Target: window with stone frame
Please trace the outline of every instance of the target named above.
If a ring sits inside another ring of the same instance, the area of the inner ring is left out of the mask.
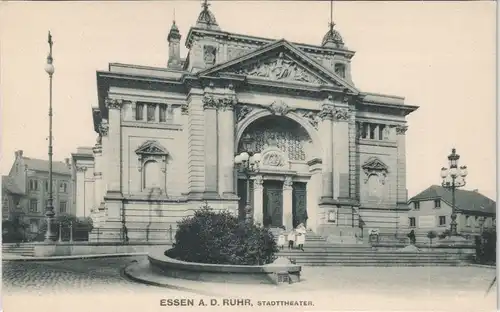
[[[34,213],[38,212],[38,200],[34,199],[30,199],[29,204],[29,212]]]
[[[65,201],[61,201],[59,204],[59,209],[60,213],[67,213],[67,202]]]
[[[466,227],[471,227],[472,220],[471,220],[470,216],[465,216],[465,221]]]
[[[167,120],[167,105],[162,104],[162,105],[159,106],[160,111],[159,112],[159,122],[166,122]]]
[[[29,182],[29,189],[32,191],[38,191],[38,180],[34,179],[30,179]]]
[[[68,186],[66,182],[61,182],[59,186],[59,192],[62,193],[67,193],[68,189]]]
[[[142,103],[136,103],[135,110],[135,119],[139,121],[142,121],[144,118],[143,113],[144,115],[144,104]]]
[[[420,210],[420,202],[416,201],[414,203],[414,210]]]
[[[435,201],[434,199],[434,208],[441,208],[441,201],[440,199],[436,199]]]
[[[147,121],[150,122],[155,121],[156,109],[156,104],[147,104]]]
[[[162,192],[166,192],[166,174],[168,154],[167,150],[156,140],[149,140],[144,143],[135,150],[139,162],[138,166],[141,173],[141,190],[143,191],[157,189],[161,190]]]
[[[412,227],[416,227],[416,218],[414,217],[409,217],[409,226]]]
[[[445,226],[446,224],[446,216],[439,216],[439,226]]]

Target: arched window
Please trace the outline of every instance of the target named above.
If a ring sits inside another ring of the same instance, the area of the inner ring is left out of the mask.
[[[143,177],[144,181],[143,182],[144,188],[148,189],[157,188],[161,188],[161,178],[162,172],[160,167],[157,161],[155,160],[148,160],[144,165],[144,173]]]

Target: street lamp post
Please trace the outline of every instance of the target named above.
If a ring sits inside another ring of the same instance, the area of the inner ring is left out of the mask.
[[[245,207],[246,221],[251,221],[253,218],[253,210],[250,204],[250,176],[253,172],[257,172],[259,169],[259,165],[261,158],[261,153],[254,153],[252,146],[253,145],[253,141],[249,135],[242,138],[242,142],[244,151],[237,155],[236,155],[234,159],[235,165],[238,171],[239,172],[244,174],[246,179],[246,203]]]
[[[449,168],[443,167],[441,170],[442,186],[447,189],[451,190],[452,194],[452,208],[451,221],[450,228],[451,236],[457,236],[457,226],[456,217],[457,219],[455,203],[456,199],[455,190],[466,185],[465,177],[467,176],[467,166],[458,166],[458,161],[460,157],[456,152],[456,148],[452,148],[452,153],[448,157],[449,164]]]
[[[49,50],[49,54],[47,57],[47,62],[45,66],[45,70],[49,76],[49,139],[48,153],[49,161],[49,183],[48,188],[49,196],[47,202],[46,210],[45,217],[46,215],[47,229],[45,239],[46,242],[51,243],[55,241],[56,235],[52,228],[53,221],[55,213],[54,214],[53,199],[53,179],[52,156],[53,154],[52,137],[52,80],[55,69],[53,64],[52,49],[53,42],[52,41],[52,36],[49,30],[48,36]]]

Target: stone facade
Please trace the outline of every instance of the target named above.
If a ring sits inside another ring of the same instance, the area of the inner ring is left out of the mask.
[[[213,208],[242,214],[246,199],[243,182],[247,178],[235,171],[234,156],[244,151],[262,153],[259,170],[250,175],[250,199],[254,221],[272,226],[294,226],[298,219],[305,222],[308,228],[327,237],[359,235],[365,228],[379,228],[382,232],[395,233],[399,211],[406,211],[405,148],[406,115],[418,108],[405,105],[403,98],[362,92],[355,87],[350,73],[350,63],[354,53],[345,47],[338,33],[327,33],[322,47],[221,32],[212,13],[205,6],[195,27],[190,30],[186,42],[189,53],[187,59],[180,59],[178,50],[180,35],[174,23],[169,37],[170,55],[167,69],[110,63],[109,71],[97,73],[99,107],[93,109],[94,125],[98,138],[91,157],[77,157],[75,166],[92,167],[94,182],[85,182],[85,191],[77,181],[77,197],[93,198],[93,212],[103,240],[123,240],[120,233],[125,224],[130,240],[164,240],[170,227],[175,228],[177,220],[190,215],[206,202]],[[241,143],[244,137],[253,139],[251,151]]]

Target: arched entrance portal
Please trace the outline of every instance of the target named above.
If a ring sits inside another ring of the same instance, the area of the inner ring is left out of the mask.
[[[250,205],[253,209],[254,221],[269,227],[285,227],[289,229],[301,223],[306,225],[309,218],[307,208],[307,185],[310,176],[307,162],[315,155],[314,145],[309,134],[298,122],[283,116],[268,115],[260,118],[251,123],[244,131],[238,144],[237,152],[260,153],[262,157],[257,171],[251,174],[250,193]],[[246,191],[246,176],[241,175],[238,179],[238,194],[240,198],[239,209],[241,218],[245,217]]]

